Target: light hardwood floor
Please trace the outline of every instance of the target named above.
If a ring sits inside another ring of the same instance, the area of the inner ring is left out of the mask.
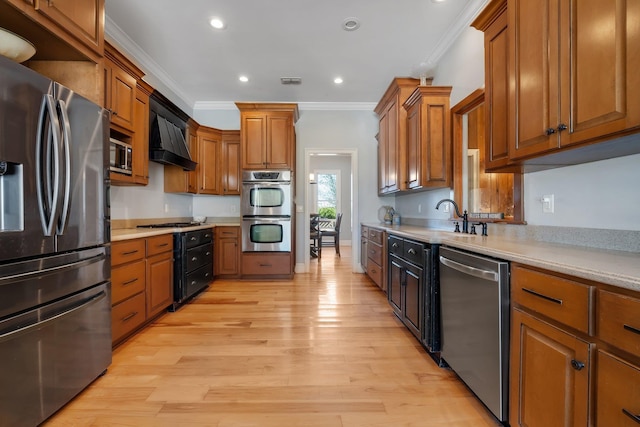
[[[335,257],[332,248],[326,248],[320,261],[312,260],[312,273],[296,275],[293,281],[261,282],[217,281],[194,301],[175,312],[165,314],[154,323],[116,349],[108,372],[48,421],[45,426],[207,426],[222,427],[275,426],[279,427],[434,426],[498,426],[486,410],[452,372],[438,367],[413,337],[393,315],[384,295],[362,274],[351,273],[350,247],[341,248],[342,258]]]

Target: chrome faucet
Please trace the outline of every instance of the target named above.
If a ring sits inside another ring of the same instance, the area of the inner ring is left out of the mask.
[[[468,219],[468,215],[466,210],[464,210],[463,214],[460,213],[459,208],[457,204],[454,200],[450,199],[442,199],[437,203],[436,208],[437,210],[443,202],[450,202],[454,207],[456,215],[463,220],[462,231],[463,233],[467,233],[469,232],[468,228],[469,224]]]

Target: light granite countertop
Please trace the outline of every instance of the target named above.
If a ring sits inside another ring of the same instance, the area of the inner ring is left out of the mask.
[[[432,244],[440,244],[531,266],[632,290],[640,291],[640,253],[599,249],[523,239],[514,240],[498,236],[485,236],[455,233],[450,231],[436,230],[416,226],[404,225],[395,226],[377,223],[362,223],[366,226],[383,229],[392,234]]]
[[[203,229],[212,228],[219,226],[240,226],[241,224],[239,217],[237,220],[233,219],[227,219],[216,221],[215,219],[210,222],[198,225],[174,228],[131,228],[111,229],[111,241],[114,242],[125,240],[150,237],[159,235],[176,233],[177,232],[191,231]]]

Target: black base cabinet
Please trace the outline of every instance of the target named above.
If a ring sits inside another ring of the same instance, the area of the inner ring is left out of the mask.
[[[437,256],[437,245],[431,245],[392,235],[388,236],[388,300],[396,315],[429,352],[435,353],[440,351],[438,296],[437,281],[437,273],[433,257]]]

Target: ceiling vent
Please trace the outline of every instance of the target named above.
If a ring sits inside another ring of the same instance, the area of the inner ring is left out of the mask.
[[[286,85],[299,85],[302,83],[302,79],[298,77],[283,77],[279,80],[281,80],[281,84]]]

